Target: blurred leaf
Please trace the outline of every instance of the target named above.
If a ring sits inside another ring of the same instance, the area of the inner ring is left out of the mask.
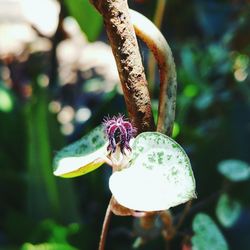
[[[77,249],[71,246],[66,244],[50,243],[46,243],[35,245],[29,243],[26,243],[22,246],[21,250],[77,250]]]
[[[13,97],[10,92],[10,91],[5,88],[1,83],[0,81],[0,111],[4,112],[8,112],[12,111],[14,105],[13,102],[14,102]]]
[[[77,221],[79,217],[76,205],[75,195],[72,188],[70,181],[65,183],[61,184],[59,180],[52,175],[52,148],[57,144],[56,140],[60,139],[58,135],[58,125],[55,121],[55,117],[50,113],[48,108],[49,100],[49,88],[41,87],[39,74],[35,74],[34,79],[32,84],[33,90],[32,96],[26,104],[24,111],[27,131],[27,146],[26,150],[27,156],[27,161],[26,165],[28,166],[27,177],[28,190],[27,205],[29,215],[35,220],[43,219],[52,216],[65,222],[73,221]],[[50,136],[52,132],[55,137]]]
[[[225,160],[220,162],[218,165],[218,171],[227,178],[231,181],[236,182],[248,180],[250,177],[250,166],[245,162],[238,160],[232,159],[228,159],[230,160]]]
[[[207,108],[213,103],[214,97],[212,91],[206,90],[208,91],[205,91],[197,97],[197,98],[194,103],[197,109],[203,110]]]
[[[229,196],[226,194],[224,194],[220,196],[220,197],[216,207],[216,214],[221,224],[226,227],[231,227],[236,222],[240,215],[241,211],[241,204],[237,201],[233,199]]]
[[[54,159],[54,175],[63,177],[68,178],[79,176],[90,172],[96,169],[101,166],[104,162],[103,157],[108,154],[106,149],[107,147],[107,143],[102,126],[99,126],[84,136],[79,140],[67,146],[57,153]]]
[[[53,249],[51,250],[58,249],[76,249],[70,245],[69,240],[69,239],[72,235],[75,236],[79,233],[80,228],[79,224],[75,223],[72,223],[68,225],[62,225],[55,222],[55,221],[51,219],[47,219],[38,224],[34,224],[33,227],[33,232],[31,233],[32,237],[29,237],[29,239],[30,243],[25,243],[22,247],[21,249]],[[43,242],[42,244],[38,244],[36,243],[41,243],[39,242]]]
[[[172,137],[175,138],[179,135],[180,131],[180,125],[176,122],[174,122],[173,133],[172,132]]]
[[[152,102],[152,109],[153,115],[155,122],[157,122],[158,116],[158,99],[153,99]]]
[[[234,69],[246,69],[248,67],[249,63],[250,59],[249,61],[249,56],[242,54],[237,54],[237,55],[234,62]]]
[[[68,226],[63,226],[56,223],[52,220],[45,220],[42,224],[43,231],[44,230],[49,232],[49,238],[47,239],[49,242],[58,243],[62,243],[67,244],[68,242],[68,236],[71,234],[77,233],[77,232],[79,229],[79,225],[75,223],[71,224]]]
[[[101,30],[103,21],[101,16],[94,7],[95,6],[91,5],[89,0],[63,0],[66,5],[69,11],[70,15],[71,15],[76,19],[80,26],[82,30],[86,35],[89,41],[95,41]]]
[[[194,59],[195,53],[187,46],[182,49],[181,54],[182,63],[183,67],[188,74],[190,78],[190,80],[195,81],[197,80],[198,73],[197,72],[197,68],[195,64],[195,57]]]
[[[128,208],[141,211],[156,211],[168,209],[171,207],[176,206],[196,197],[195,190],[195,181],[189,159],[184,150],[172,139],[163,134],[156,132],[144,132],[137,136],[132,146],[132,155],[129,167],[117,172],[113,173],[110,178],[109,185],[111,191],[117,201],[122,205]]]
[[[227,3],[227,1],[217,1],[211,0],[213,1],[199,1],[196,3],[197,17],[198,23],[206,36],[222,36],[223,33],[224,35],[225,30],[227,30],[229,25],[233,25],[230,19],[230,17],[234,12],[236,8],[232,8],[230,4]]]
[[[228,248],[227,242],[217,226],[211,218],[207,215],[203,213],[198,213],[194,218],[192,227],[195,234],[192,238],[192,250],[227,250]]]
[[[103,89],[104,84],[103,80],[102,80],[99,78],[91,78],[93,79],[86,80],[83,86],[83,91],[87,93],[91,93],[92,91],[92,93],[101,92]]]
[[[198,94],[199,90],[197,85],[193,84],[189,84],[184,88],[183,92],[185,96],[190,97],[191,97],[191,98],[196,96]]]
[[[134,242],[133,245],[133,249],[139,249],[137,248],[141,247],[142,243],[143,245],[143,241],[142,237],[137,237]]]
[[[38,82],[34,81],[34,92],[31,100],[27,104],[25,112],[26,118],[28,135],[27,152],[28,178],[29,178],[28,185],[28,206],[29,212],[35,219],[47,217],[52,214],[57,215],[59,214],[60,206],[59,194],[55,178],[51,174],[51,149],[49,137],[48,114],[48,103],[47,90],[38,86]]]

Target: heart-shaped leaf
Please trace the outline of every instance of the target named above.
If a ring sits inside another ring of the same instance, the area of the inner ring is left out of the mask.
[[[242,210],[242,207],[240,203],[232,198],[226,194],[222,194],[218,201],[216,208],[216,214],[218,219],[223,226],[227,227],[231,227],[236,222],[239,217]]]
[[[212,219],[207,215],[203,213],[198,213],[195,217],[193,221],[193,230],[195,234],[192,238],[192,250],[226,250],[229,248],[228,247],[227,243],[219,229]]]
[[[109,182],[109,187],[115,198],[120,204],[133,210],[146,211],[153,211],[164,210],[178,205],[196,197],[195,192],[195,182],[189,159],[181,146],[172,139],[158,132],[146,132],[137,136],[132,146],[132,155],[129,167],[120,171],[113,173]]]
[[[245,162],[238,160],[232,159],[228,159],[230,160],[225,160],[220,162],[218,165],[218,171],[227,178],[231,181],[235,182],[244,181],[250,179],[250,166]]]
[[[104,162],[103,157],[108,154],[106,149],[107,147],[107,141],[104,135],[102,126],[99,126],[83,137],[79,140],[67,146],[57,153],[54,159],[54,175],[63,177],[68,178],[79,176],[87,173],[92,171],[101,166]]]

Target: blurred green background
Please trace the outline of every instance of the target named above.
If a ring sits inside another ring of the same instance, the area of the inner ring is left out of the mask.
[[[73,179],[61,179],[52,175],[52,160],[55,153],[65,145],[76,140],[101,123],[104,116],[120,113],[127,113],[113,56],[110,49],[100,15],[95,10],[86,0],[42,1],[20,0],[0,0],[0,200],[0,250],[65,249],[97,249],[104,214],[111,194],[108,188],[109,168],[105,166],[85,176]],[[156,7],[159,2],[167,2],[160,28],[172,48],[177,68],[178,88],[176,122],[173,136],[185,149],[190,157],[196,179],[198,198],[193,204],[175,239],[171,242],[170,249],[191,249],[192,237],[197,233],[192,225],[195,216],[200,212],[208,214],[217,225],[230,249],[250,249],[250,166],[250,31],[250,5],[248,0],[193,0],[189,1],[173,0],[164,1],[140,0],[129,1],[130,7],[142,13],[153,21],[156,11]],[[114,217],[111,222],[106,249],[131,249],[137,235],[132,217]],[[152,234],[149,241],[137,249],[164,249],[165,245],[163,238],[158,234]],[[159,88],[157,70],[154,85],[151,81],[153,112],[157,115],[157,99]],[[149,53],[144,44],[139,42],[147,75]],[[180,206],[172,210],[175,219],[181,214],[184,206]],[[215,249],[208,239],[204,249]]]

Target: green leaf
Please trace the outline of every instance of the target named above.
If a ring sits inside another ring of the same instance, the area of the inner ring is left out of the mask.
[[[32,98],[26,105],[24,110],[27,133],[27,158],[26,162],[28,169],[28,183],[27,187],[28,203],[28,212],[35,218],[40,218],[45,215],[48,216],[52,213],[54,216],[59,215],[62,202],[59,197],[59,189],[55,178],[51,174],[51,163],[52,159],[51,154],[51,143],[49,135],[49,131],[51,128],[49,123],[48,102],[48,89],[40,87],[38,83],[38,76],[37,74],[32,84],[33,91]],[[43,199],[41,202],[41,195]]]
[[[151,211],[164,210],[183,203],[193,198],[196,198],[195,189],[195,181],[188,156],[186,154],[179,144],[178,144],[172,139],[158,132],[146,132],[137,136],[132,146],[132,154],[129,167],[113,174],[110,179],[109,184],[111,191],[118,202],[125,207],[136,210],[145,211]]]
[[[192,227],[195,234],[192,238],[192,250],[227,250],[228,248],[227,242],[217,226],[211,218],[207,215],[203,213],[199,213],[194,218]]]
[[[220,197],[216,207],[216,214],[218,219],[223,226],[227,227],[231,227],[236,222],[240,215],[241,211],[242,208],[240,203],[232,198],[226,194],[224,194],[220,196]]]
[[[218,166],[218,171],[227,178],[231,181],[236,182],[248,180],[250,177],[250,166],[245,162],[238,160],[232,159],[228,159],[230,160],[225,160],[219,163]]]
[[[89,41],[95,41],[101,30],[103,21],[101,16],[90,2],[89,0],[64,0],[64,2],[69,11],[70,15],[72,15],[77,21],[82,30],[86,35]]]
[[[94,170],[101,166],[104,162],[103,158],[108,154],[106,149],[107,147],[107,141],[104,135],[102,126],[99,126],[83,137],[79,140],[67,146],[57,153],[54,159],[54,175],[63,177],[68,178],[79,176],[85,174]]]
[[[185,96],[192,98],[198,95],[199,90],[197,85],[193,84],[189,84],[184,88],[183,92]]]
[[[40,233],[43,234],[48,235],[48,239],[47,237],[46,241],[49,242],[64,244],[68,245],[68,240],[69,236],[78,232],[79,230],[79,224],[75,223],[70,224],[66,226],[67,225],[61,225],[50,219],[46,219],[41,223],[40,228],[42,232]]]
[[[0,112],[11,112],[14,106],[14,101],[13,96],[12,96],[10,91],[6,88],[4,86],[2,82],[0,82]]]
[[[46,243],[35,245],[34,245],[30,243],[26,243],[22,246],[21,250],[77,250],[77,248],[71,246],[66,244],[50,243]]]

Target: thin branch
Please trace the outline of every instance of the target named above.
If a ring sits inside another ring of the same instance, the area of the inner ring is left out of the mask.
[[[175,233],[175,230],[173,226],[173,219],[171,214],[169,210],[164,210],[166,211],[161,211],[160,214],[161,221],[163,222],[163,226],[162,235],[166,241],[170,241],[173,237]]]
[[[134,126],[138,129],[138,133],[155,130],[155,127],[151,107],[151,103],[146,78],[138,45],[133,26],[130,20],[129,9],[126,0],[92,0],[93,4],[102,15],[104,19],[104,23],[116,62],[120,79],[124,94],[125,101],[129,115]]]
[[[111,207],[111,198],[108,205],[108,206],[106,210],[106,212],[103,223],[102,230],[99,243],[99,247],[98,250],[104,250],[107,236],[107,234],[110,222],[112,214]]]
[[[175,228],[175,231],[178,231],[180,227],[181,227],[183,223],[191,208],[192,204],[192,200],[188,201],[185,205],[185,206],[184,210],[183,210],[181,215],[180,216],[179,220]]]
[[[222,193],[224,193],[226,189],[222,189],[212,194],[208,197],[207,197],[203,200],[197,203],[188,209],[187,213],[185,214],[185,218],[186,218],[196,213],[201,210],[205,207],[211,203],[216,201]],[[174,221],[179,221],[180,219],[183,215],[183,210],[182,212],[176,215],[174,219]]]
[[[130,11],[132,19],[136,33],[147,45],[150,49],[154,55],[157,61],[160,73],[160,88],[159,101],[158,114],[157,131],[171,136],[174,122],[175,118],[176,94],[177,85],[175,65],[171,50],[166,40],[162,34],[156,26],[148,19],[144,16],[134,11]]]
[[[167,0],[158,0],[157,3],[155,12],[153,22],[156,26],[157,27],[160,29],[162,22],[165,10],[165,8]],[[155,66],[156,66],[153,54],[151,53],[149,53],[148,64],[148,74],[149,78],[148,80],[149,84],[149,88],[150,92],[152,92],[155,79]]]
[[[160,28],[161,26],[164,14],[167,0],[158,0],[157,3],[156,10],[154,16],[154,22],[157,27]]]

